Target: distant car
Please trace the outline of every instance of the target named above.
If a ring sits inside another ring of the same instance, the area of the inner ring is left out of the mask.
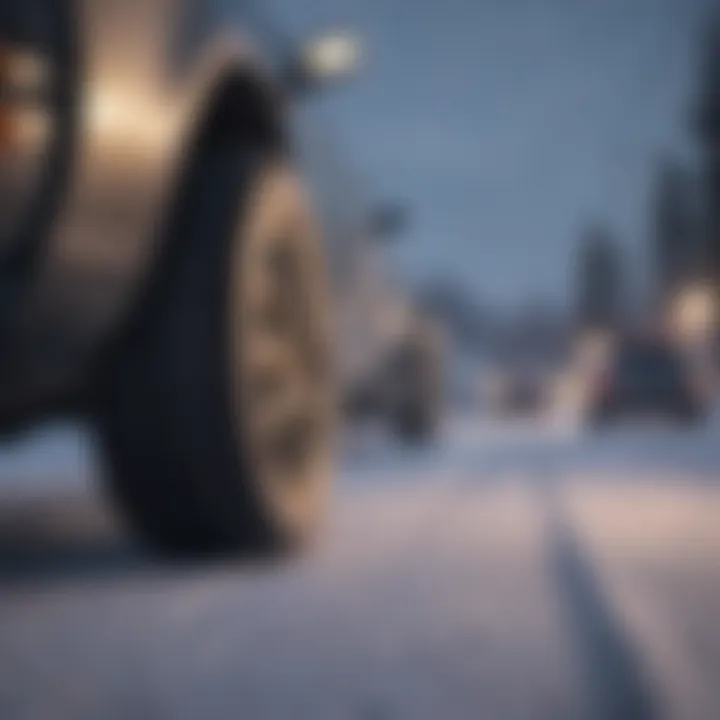
[[[537,373],[518,370],[504,372],[495,377],[491,393],[491,405],[496,413],[504,415],[530,415],[539,412],[545,404],[546,396],[546,389],[542,377]]]
[[[431,317],[425,315],[409,300],[395,304],[390,301],[376,317],[376,323],[368,323],[367,334],[361,337],[365,347],[358,348],[358,370],[348,384],[345,405],[349,419],[354,420],[369,418],[382,419],[398,439],[415,444],[432,441],[437,436],[442,414],[444,350],[441,330]]]
[[[706,414],[706,405],[696,384],[690,363],[685,359],[677,346],[667,339],[654,338],[631,338],[620,341],[615,350],[610,356],[606,369],[599,374],[591,390],[588,411],[590,422],[595,425],[604,425],[628,416],[662,415],[685,422],[700,422]]]
[[[350,423],[381,420],[398,440],[416,445],[433,441],[440,427],[443,413],[445,358],[443,328],[437,317],[427,310],[395,272],[386,253],[387,246],[401,237],[406,224],[407,213],[401,205],[389,203],[373,208],[357,189],[351,202],[344,202],[347,241],[336,257],[340,265],[336,280],[338,288],[334,298],[337,324],[341,397],[345,417]]]

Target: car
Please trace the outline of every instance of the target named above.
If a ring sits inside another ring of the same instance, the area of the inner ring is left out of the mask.
[[[491,379],[489,391],[491,407],[495,413],[508,417],[536,415],[543,409],[547,401],[544,377],[541,373],[525,368],[514,368],[510,367],[494,373]]]
[[[689,361],[683,355],[680,347],[670,339],[656,335],[622,337],[609,356],[607,366],[597,376],[591,389],[588,411],[591,424],[603,426],[617,421],[624,417],[658,415],[684,422],[694,423],[702,420],[706,413],[706,405]]]
[[[398,300],[396,305],[390,300],[382,313],[368,316],[374,320],[367,329],[366,345],[357,344],[356,349],[360,359],[353,378],[347,385],[346,405],[348,417],[353,421],[382,420],[400,441],[415,445],[427,444],[437,437],[442,416],[444,389],[444,345],[442,329],[436,319],[423,313],[411,303]],[[376,350],[367,352],[374,345]]]
[[[5,438],[50,416],[80,417],[94,428],[105,461],[108,491],[140,538],[156,551],[175,557],[286,552],[304,544],[314,535],[331,476],[338,406],[354,375],[343,368],[345,339],[353,334],[348,314],[363,315],[353,254],[369,242],[357,231],[358,212],[347,213],[337,171],[317,150],[317,138],[326,136],[311,102],[315,92],[355,71],[360,49],[352,34],[334,31],[299,44],[288,39],[252,0],[233,3],[185,0],[0,0],[0,432]],[[387,344],[365,353],[386,353]]]
[[[345,337],[340,343],[344,358],[341,365],[345,374],[341,384],[344,389],[344,405],[350,422],[382,420],[399,440],[415,444],[427,443],[436,436],[441,421],[444,390],[444,338],[441,324],[433,314],[420,306],[418,301],[393,272],[386,261],[383,245],[394,239],[406,223],[398,220],[397,206],[387,204],[369,211],[362,230],[357,236],[354,261],[349,264],[347,281],[340,295],[341,327]]]

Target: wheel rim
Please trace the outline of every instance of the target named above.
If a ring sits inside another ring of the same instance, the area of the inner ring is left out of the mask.
[[[255,204],[258,214],[257,221],[240,248],[239,318],[240,332],[236,334],[236,363],[239,369],[238,398],[246,447],[262,497],[292,526],[302,525],[313,516],[329,474],[333,409],[330,375],[331,368],[324,269],[306,206],[292,177],[286,174],[262,190]],[[282,192],[285,198],[281,205],[278,197]],[[286,210],[278,214],[277,203]]]

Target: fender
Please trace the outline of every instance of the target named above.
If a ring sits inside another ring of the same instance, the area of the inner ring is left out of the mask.
[[[10,387],[0,387],[3,406],[25,405],[33,400],[81,384],[94,358],[123,323],[158,253],[160,235],[195,135],[219,82],[236,71],[250,75],[266,88],[280,116],[282,102],[268,67],[241,28],[232,26],[220,14],[206,22],[201,38],[194,35],[189,45],[181,45],[182,18],[188,18],[192,3],[188,0],[74,0],[79,62],[79,93],[74,153],[63,201],[39,257],[14,323],[14,335],[3,344],[19,355],[20,378],[14,377]]]

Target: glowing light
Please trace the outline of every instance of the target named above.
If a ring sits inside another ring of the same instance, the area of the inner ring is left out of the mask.
[[[317,39],[311,42],[305,47],[302,60],[307,72],[317,78],[331,79],[349,74],[358,66],[360,59],[360,47],[356,38],[351,34],[343,32],[337,32]]]
[[[702,337],[707,335],[711,330],[716,320],[716,302],[714,293],[708,285],[696,284],[682,289],[677,295],[673,304],[671,320],[674,329],[683,336],[690,337]]]
[[[86,119],[90,130],[96,137],[96,141],[104,147],[110,146],[119,150],[132,148],[145,152],[152,152],[163,145],[172,134],[172,114],[165,111],[155,98],[148,99],[136,96],[120,87],[112,87],[104,90],[98,89],[90,94],[86,111]]]
[[[5,150],[14,149],[17,144],[25,145],[41,141],[47,137],[51,121],[51,117],[46,101],[46,94],[49,87],[50,73],[46,60],[38,54],[7,47],[0,47],[0,88],[2,92],[0,99],[0,148]]]

